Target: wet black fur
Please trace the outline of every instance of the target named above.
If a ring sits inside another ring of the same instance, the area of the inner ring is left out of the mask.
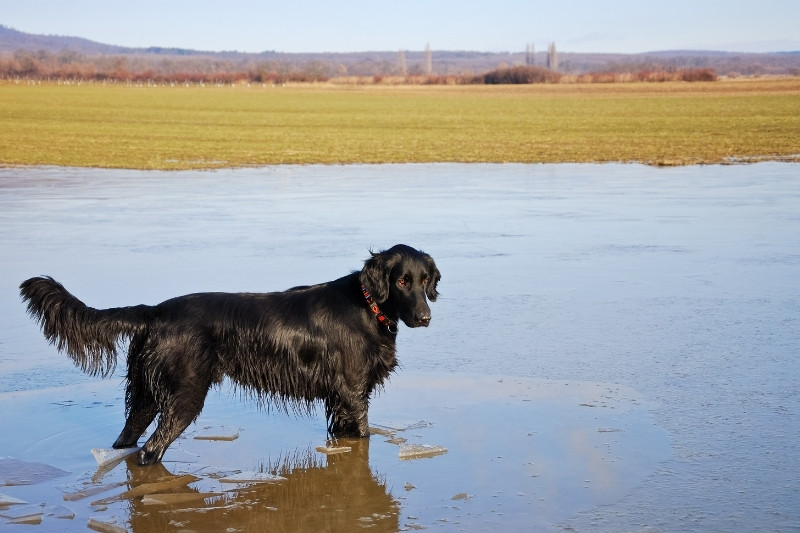
[[[435,301],[440,274],[431,256],[402,244],[388,250],[372,254],[361,270],[330,282],[270,293],[200,293],[173,298],[155,306],[142,305],[99,310],[88,307],[50,277],[34,277],[22,283],[19,290],[30,314],[40,322],[45,337],[61,351],[65,351],[84,372],[107,377],[115,367],[118,341],[129,338],[125,424],[113,447],[134,447],[145,429],[159,416],[157,427],[139,453],[138,464],[159,462],[167,448],[201,412],[208,389],[226,376],[254,397],[284,407],[311,408],[317,399],[323,402],[330,432],[337,436],[368,436],[367,412],[370,395],[397,366],[395,354],[396,329],[380,324],[366,302],[360,286],[366,286],[385,315],[410,327],[427,326],[431,316],[426,300]]]

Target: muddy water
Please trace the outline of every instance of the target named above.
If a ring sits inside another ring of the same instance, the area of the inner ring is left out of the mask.
[[[632,165],[426,165],[294,167],[179,173],[60,169],[0,169],[0,523],[10,530],[250,531],[255,530],[399,530],[686,531],[793,531],[800,522],[797,504],[800,320],[800,166],[789,164],[656,169]],[[400,371],[373,401],[369,416],[375,433],[368,441],[328,442],[321,416],[299,417],[259,410],[227,385],[211,393],[202,416],[169,450],[162,465],[144,469],[127,460],[100,468],[89,449],[109,447],[123,422],[121,371],[105,381],[85,377],[43,340],[17,297],[18,282],[35,274],[50,274],[93,307],[151,303],[195,290],[262,291],[332,279],[359,267],[369,248],[384,248],[400,241],[431,252],[444,274],[430,329],[400,331]]]

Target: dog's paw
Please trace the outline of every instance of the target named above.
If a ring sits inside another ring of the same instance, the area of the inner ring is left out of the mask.
[[[154,464],[160,461],[162,454],[156,451],[148,451],[143,449],[138,452],[137,464],[140,466],[145,466],[149,465]]]

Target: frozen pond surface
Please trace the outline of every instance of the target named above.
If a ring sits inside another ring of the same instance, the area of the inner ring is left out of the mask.
[[[0,503],[0,523],[5,524],[44,502],[41,525],[83,531],[89,518],[141,531],[197,526],[200,515],[245,530],[274,521],[273,527],[319,527],[323,522],[303,523],[309,512],[336,529],[517,530],[524,524],[546,531],[797,531],[800,526],[800,393],[800,165],[766,164],[656,169],[635,165],[423,165],[292,167],[173,173],[48,168],[0,169],[0,470],[4,480],[69,471],[28,485],[10,482],[0,492],[33,505]],[[370,421],[413,443],[443,446],[447,454],[402,461],[390,434],[352,443],[352,452],[324,456],[314,450],[326,441],[322,420],[261,413],[226,389],[211,395],[204,414],[168,452],[163,470],[145,471],[125,462],[99,474],[89,448],[108,447],[123,425],[121,374],[104,381],[84,376],[45,342],[19,300],[18,283],[33,275],[50,274],[88,304],[98,308],[153,302],[196,291],[268,291],[333,279],[361,266],[369,248],[382,249],[402,241],[431,253],[443,275],[430,329],[400,331],[398,349],[401,369],[372,404]],[[174,499],[120,497],[125,490],[158,477],[188,475],[198,478],[186,487],[169,488]],[[261,470],[283,475],[287,481],[266,485],[228,485],[222,477]],[[236,440],[194,440],[205,426],[241,429]],[[62,494],[108,485],[104,493],[64,502]],[[58,519],[63,504],[77,516]],[[50,465],[26,471],[21,462]]]

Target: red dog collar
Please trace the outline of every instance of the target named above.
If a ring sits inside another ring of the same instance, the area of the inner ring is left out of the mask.
[[[397,323],[392,320],[383,313],[366,287],[362,284],[361,286],[362,292],[370,309],[376,317],[379,322],[387,327],[387,330],[392,333],[398,333]]]

